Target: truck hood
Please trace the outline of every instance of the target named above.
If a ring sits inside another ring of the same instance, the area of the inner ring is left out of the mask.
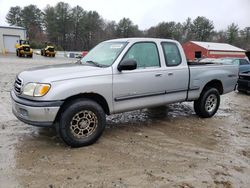
[[[63,80],[74,79],[93,76],[100,76],[110,74],[112,73],[111,67],[103,68],[90,65],[87,65],[72,63],[68,64],[62,64],[45,66],[34,68],[29,69],[22,72],[17,76],[22,79],[24,83],[25,84],[29,82],[49,83]]]

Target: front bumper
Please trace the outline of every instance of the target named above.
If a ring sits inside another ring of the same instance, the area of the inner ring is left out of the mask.
[[[51,127],[53,124],[60,107],[62,105],[63,101],[34,101],[21,98],[16,95],[14,91],[11,91],[12,105],[12,110],[14,115],[20,120],[25,123],[36,126],[43,127]]]

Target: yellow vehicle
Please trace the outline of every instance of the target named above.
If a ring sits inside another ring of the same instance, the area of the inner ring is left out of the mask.
[[[31,59],[33,55],[33,51],[30,47],[29,41],[25,40],[20,40],[18,41],[20,42],[15,45],[16,49],[16,55],[19,57],[31,57]]]
[[[56,52],[54,46],[51,44],[44,43],[46,44],[46,47],[41,49],[41,54],[42,56],[46,56],[47,57],[48,56],[55,57]]]

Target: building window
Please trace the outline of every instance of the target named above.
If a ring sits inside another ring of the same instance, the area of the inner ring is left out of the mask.
[[[195,57],[196,59],[200,59],[202,56],[202,52],[200,51],[195,51]]]

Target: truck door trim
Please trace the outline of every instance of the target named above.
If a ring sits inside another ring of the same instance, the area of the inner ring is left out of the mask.
[[[148,97],[156,96],[160,95],[171,94],[181,92],[185,92],[188,90],[184,89],[179,89],[181,90],[176,90],[162,91],[158,92],[150,93],[141,94],[129,95],[118,97],[117,97],[114,99],[116,103],[117,102],[131,99],[133,99]],[[198,87],[196,88],[189,89],[192,90],[199,90],[200,88]]]
[[[126,100],[139,98],[148,97],[160,95],[162,95],[166,94],[166,91],[161,91],[159,92],[149,93],[141,94],[129,95],[125,96],[117,97],[115,99],[116,102]]]

